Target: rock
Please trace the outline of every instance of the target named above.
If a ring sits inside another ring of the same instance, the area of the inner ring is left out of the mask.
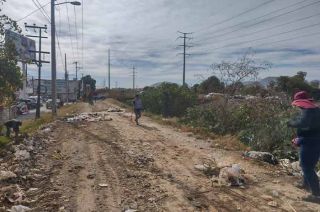
[[[279,192],[275,190],[272,191],[272,196],[275,197],[279,197]]]
[[[273,199],[273,197],[268,195],[261,195],[261,198],[267,201],[272,201]]]
[[[204,165],[200,164],[198,164],[194,166],[195,169],[201,171],[205,171],[208,167]]]
[[[274,165],[278,164],[278,161],[275,157],[275,156],[268,152],[249,151],[244,153],[244,156],[247,157],[257,160],[269,163]]]
[[[16,174],[10,171],[0,171],[0,181],[4,181],[9,179],[16,178],[17,176]]]
[[[275,201],[271,201],[267,203],[269,204],[268,205],[272,207],[278,207],[278,203]]]
[[[26,150],[19,150],[14,153],[16,154],[14,154],[17,160],[26,160],[30,158],[30,153]]]
[[[9,210],[7,211],[14,212],[22,212],[29,211],[32,209],[30,208],[22,205],[18,205],[16,206],[11,206],[13,207]]]
[[[149,198],[148,201],[153,202],[157,199],[153,197],[151,198]]]
[[[219,175],[219,180],[218,180],[220,185],[227,185],[238,186],[242,186],[244,183],[244,179],[241,173],[242,172],[241,168],[239,164],[234,164],[230,167],[226,167],[221,169]]]
[[[99,184],[100,187],[108,187],[108,184]]]

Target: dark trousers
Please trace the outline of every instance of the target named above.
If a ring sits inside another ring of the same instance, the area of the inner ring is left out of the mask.
[[[300,152],[300,163],[303,173],[304,180],[304,184],[308,186],[311,190],[313,195],[320,196],[319,180],[315,169],[320,156],[320,140],[308,144],[305,144],[301,145]],[[308,143],[308,141],[305,141],[305,143]],[[314,144],[316,145],[312,145],[312,143]]]
[[[141,109],[134,109],[135,115],[135,121],[138,122],[138,120],[141,116]]]

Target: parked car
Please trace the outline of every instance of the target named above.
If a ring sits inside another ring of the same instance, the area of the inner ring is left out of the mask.
[[[46,108],[48,109],[52,109],[52,99],[48,99],[46,103]],[[56,99],[56,107],[59,108],[63,106],[63,103],[59,100],[61,99]]]
[[[27,106],[29,110],[35,109],[37,105],[37,102],[32,99],[19,99],[19,102],[24,102]]]

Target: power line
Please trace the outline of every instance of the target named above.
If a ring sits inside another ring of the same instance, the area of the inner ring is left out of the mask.
[[[50,24],[50,18],[46,11],[45,11],[43,7],[38,0],[36,0],[36,2],[33,0],[32,0],[35,5],[40,11],[42,14],[49,22]]]
[[[261,7],[274,1],[276,0],[270,0],[266,2],[264,2],[252,8],[249,8],[249,9],[242,12],[236,15],[221,21],[209,26],[208,28],[211,28],[215,26],[220,25],[224,23],[228,22],[236,18],[246,14]],[[197,31],[199,32],[204,30],[206,29],[201,29],[199,30]]]
[[[76,9],[74,5],[74,11],[75,25],[75,31],[76,41],[77,55],[77,60],[79,57],[79,52],[78,37],[78,31],[77,22]]]
[[[35,10],[31,12],[25,16],[17,20],[17,22],[19,22],[32,15],[40,10],[45,7],[49,4],[51,3],[49,2],[47,3],[41,7],[36,9],[37,10]]]
[[[81,41],[82,43],[81,48],[81,52],[82,66],[84,69],[84,5],[83,0],[81,0]]]
[[[278,18],[297,11],[310,6],[320,3],[320,1],[317,1],[310,4],[305,5],[290,11],[288,11],[266,19],[260,21],[247,26],[243,28],[239,28],[220,34],[209,37],[210,38],[199,40],[202,42],[204,42],[215,38],[224,36],[234,32],[240,31],[244,29],[246,29],[271,20],[274,19]],[[284,9],[286,9],[292,6],[291,4],[291,6],[274,11],[259,17],[252,19],[248,21],[241,22],[240,24],[237,24],[230,27],[224,28],[224,29],[233,28],[237,26],[241,25],[245,23],[251,22],[252,20],[256,20],[266,16]],[[210,34],[217,32],[219,31],[215,31],[211,33]],[[301,2],[298,2],[301,3],[305,1],[305,0]],[[293,5],[296,5],[297,3],[296,4]],[[223,31],[225,30],[221,30]]]
[[[309,19],[317,16],[320,15],[320,13],[318,13],[307,17],[305,17],[291,21],[281,24],[267,28],[260,30],[252,32],[238,36],[230,37],[232,38],[223,39],[223,41],[231,40],[244,37],[250,36],[254,34],[258,34],[258,33],[266,31],[277,28],[288,25],[294,23],[295,23]]]
[[[32,0],[36,7],[40,10],[43,15],[51,25],[51,21],[49,16],[47,12],[43,9],[43,4],[42,6],[38,0],[36,0],[37,2],[37,3],[33,0]],[[57,42],[60,56],[62,64],[63,66],[63,59],[64,61],[62,54],[60,43],[58,34],[56,31],[55,35],[56,33]],[[39,5],[36,4],[38,3]]]
[[[71,43],[72,51],[73,60],[75,60],[75,56],[73,43],[71,29],[70,20],[69,13],[68,4],[65,4],[67,13],[68,29],[69,33],[70,43]]]
[[[266,39],[280,35],[286,34],[297,31],[304,29],[309,28],[320,25],[320,23],[315,23],[317,24],[314,24],[298,28],[283,32],[274,34],[267,36],[251,40],[241,42],[237,43],[230,44],[215,48],[211,49],[212,50],[217,50],[223,48],[235,46],[244,44],[252,42]]]

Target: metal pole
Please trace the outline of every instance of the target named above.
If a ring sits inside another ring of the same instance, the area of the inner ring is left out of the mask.
[[[110,78],[110,49],[108,49],[108,88],[111,89]]]
[[[39,53],[38,57],[39,56],[38,73],[38,79],[37,96],[37,102],[36,115],[36,119],[39,118],[40,118],[40,96],[41,80],[41,65],[42,67],[41,58],[41,38],[42,34],[41,36],[42,29],[39,29]]]
[[[52,91],[51,90],[52,102],[52,115],[55,116],[57,115],[56,102],[56,56],[55,37],[55,0],[51,0],[51,65],[52,79],[52,83],[51,87]]]
[[[133,92],[135,95],[135,68],[133,65]]]
[[[66,83],[65,81],[66,85],[65,84],[66,88],[66,101],[68,104],[69,100],[69,82],[68,78],[67,63],[67,57],[65,52],[65,79]]]
[[[183,61],[183,87],[185,84],[185,61],[186,57],[185,59],[186,55],[186,34],[184,34],[184,46]]]

